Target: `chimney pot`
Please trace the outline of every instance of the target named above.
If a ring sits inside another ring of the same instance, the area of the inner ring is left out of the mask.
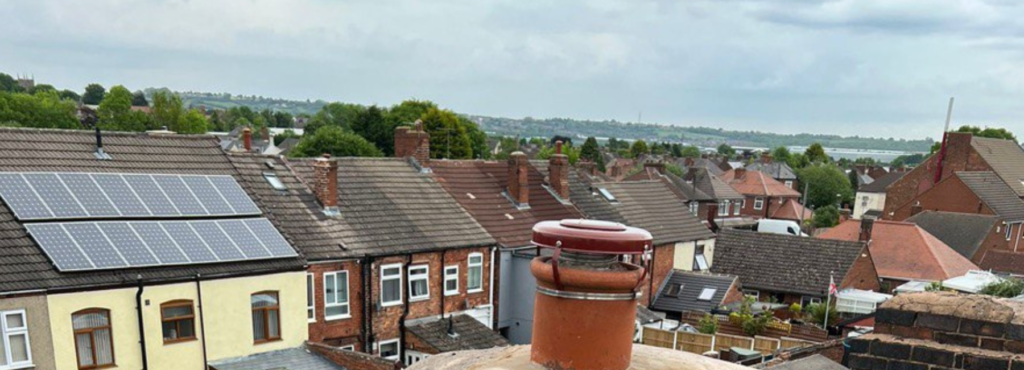
[[[331,216],[335,216],[339,214],[338,205],[338,168],[337,161],[330,159],[330,154],[325,153],[321,158],[317,158],[314,162],[314,193],[323,207],[324,214]]]
[[[520,207],[528,207],[529,203],[528,164],[528,158],[522,151],[517,151],[510,154],[508,161],[508,184],[507,188],[509,197]]]
[[[858,240],[862,242],[870,242],[872,237],[872,231],[874,222],[874,218],[866,217],[861,220],[861,229]]]
[[[252,151],[252,133],[250,128],[246,127],[242,130],[243,149],[247,152]]]

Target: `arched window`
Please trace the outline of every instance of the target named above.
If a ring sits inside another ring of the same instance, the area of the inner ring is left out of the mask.
[[[280,310],[278,296],[278,292],[260,292],[252,295],[251,300],[254,340],[255,343],[260,343],[277,340],[281,340],[280,333]]]
[[[165,344],[194,340],[196,339],[195,326],[195,318],[192,300],[175,300],[161,304],[161,314],[163,339]]]
[[[109,310],[101,309],[87,309],[73,313],[72,318],[79,369],[92,369],[104,367],[114,366],[114,352],[112,342],[112,334]]]

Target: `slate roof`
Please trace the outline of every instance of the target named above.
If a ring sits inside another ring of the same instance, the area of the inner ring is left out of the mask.
[[[793,198],[789,198],[779,207],[775,208],[770,216],[773,219],[778,219],[798,221],[812,219],[813,215],[812,211],[806,208]]]
[[[759,171],[775,179],[784,181],[785,180],[796,180],[797,176],[793,170],[788,164],[781,162],[774,162],[766,163],[758,161],[746,166],[747,171]]]
[[[667,312],[687,312],[691,311],[702,312],[708,312],[722,305],[726,295],[733,284],[737,282],[737,277],[732,275],[726,275],[702,272],[693,272],[673,269],[669,276],[665,279],[654,298],[651,308],[655,310]],[[698,300],[699,296],[705,288],[711,288],[716,290],[712,298],[708,301]],[[678,295],[669,295],[672,286],[683,286]]]
[[[1024,166],[1020,165],[1024,162],[1024,151],[1014,140],[1009,140],[989,138],[985,138],[974,136],[971,142],[972,146],[999,177],[1020,197],[1024,197],[1024,184],[1020,181],[1024,180]]]
[[[879,277],[908,280],[936,281],[964,275],[969,271],[979,269],[973,263],[928,232],[912,223],[880,220],[876,220],[873,224],[870,249]],[[854,241],[859,239],[861,220],[848,220],[823,233],[817,238]],[[717,251],[714,262],[718,262]]]
[[[407,326],[407,330],[424,342],[440,352],[448,352],[465,350],[484,349],[511,345],[508,341],[497,332],[489,328],[475,319],[465,314],[460,314],[450,318],[437,319]],[[449,336],[447,330],[450,319],[457,337]]]
[[[667,184],[660,181],[644,181],[609,183],[587,183],[570,174],[570,199],[589,219],[607,220],[645,229],[653,235],[655,245],[698,240],[713,238],[714,234],[688,210],[688,206],[669,189]],[[610,201],[600,194],[599,188],[604,188],[616,198],[615,202]]]
[[[858,189],[859,192],[878,193],[884,193],[887,191],[887,187],[901,178],[910,171],[904,172],[891,172],[876,179],[871,183],[860,185]]]
[[[346,370],[343,366],[337,365],[315,353],[310,352],[302,347],[264,352],[252,355],[213,361],[208,365],[212,370]]]
[[[241,181],[240,176],[220,147],[216,137],[204,135],[169,135],[153,136],[143,133],[103,132],[104,150],[111,156],[112,160],[98,160],[95,156],[95,133],[90,131],[0,128],[0,172],[15,171],[134,173],[230,175]],[[150,282],[155,281],[190,278],[198,274],[206,276],[238,276],[272,272],[302,270],[305,262],[300,258],[277,259],[227,263],[62,273],[56,270],[42,251],[27,234],[22,224],[15,220],[10,208],[0,203],[0,291],[47,290],[68,290],[90,287],[109,287],[135,285],[138,274]],[[250,190],[246,189],[249,195],[267,216],[269,211],[267,205]]]
[[[1003,220],[1024,220],[1024,201],[1021,200],[1012,189],[993,172],[989,171],[977,171],[973,172],[956,172],[956,176],[962,180],[979,198]]]
[[[678,177],[672,180],[680,189],[695,188],[701,193],[706,194],[706,198],[697,200],[728,200],[743,199],[744,195],[739,192],[712,171],[707,169],[693,168],[680,180]],[[684,181],[689,181],[692,183],[688,184]]]
[[[816,354],[811,356],[795,360],[785,362],[771,367],[772,370],[849,370],[848,368],[819,354]]]
[[[979,249],[982,243],[999,220],[996,216],[988,215],[934,211],[924,211],[905,220],[917,225],[943,242],[967,259],[972,259]]]
[[[770,177],[758,171],[744,171],[744,175],[736,177],[736,169],[725,172],[720,178],[729,184],[738,192],[745,195],[760,196],[785,197],[799,197],[800,193],[788,187],[783,183]]]
[[[431,175],[422,173],[404,158],[357,158],[338,158],[338,206],[341,216],[334,218],[323,217],[320,205],[309,190],[314,181],[313,159],[290,160],[289,164],[308,187],[300,196],[307,210],[292,209],[286,214],[292,222],[286,223],[286,231],[291,231],[297,241],[296,245],[312,260],[368,255],[383,255],[453,248],[476,247],[494,245],[495,241],[482,226],[457,203]]]
[[[708,171],[715,176],[719,176],[725,172],[721,167],[721,165],[712,160],[704,158],[696,158],[690,168],[695,168],[704,169]]]
[[[699,189],[692,183],[688,183],[681,178],[673,174],[666,174],[662,181],[669,185],[673,192],[677,194],[683,201],[703,201],[707,202],[711,201],[715,201],[715,198],[705,193]]]
[[[518,247],[531,245],[533,225],[541,221],[580,218],[581,214],[570,204],[564,204],[558,199],[543,185],[544,176],[537,168],[537,161],[532,161],[528,172],[529,194],[529,209],[519,209],[504,195],[508,180],[508,165],[507,161],[457,160],[432,160],[430,165],[437,182],[503,247]],[[569,171],[572,175],[576,171]]]
[[[842,280],[864,250],[864,243],[786,235],[761,233],[731,229],[721,229],[716,244],[712,272],[738,276],[744,287],[758,289],[820,296],[824,296],[829,286],[830,272],[834,272],[837,284]]]
[[[1012,274],[1020,276],[1024,276],[1024,253],[993,249],[987,252],[980,263],[980,267],[986,270],[991,270],[996,272]]]

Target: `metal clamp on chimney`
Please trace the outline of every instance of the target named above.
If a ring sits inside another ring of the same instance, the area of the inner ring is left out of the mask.
[[[531,356],[532,361],[550,369],[601,370],[626,370],[631,362],[635,316],[640,287],[651,268],[650,256],[652,235],[645,230],[604,221],[567,219],[559,222],[549,221],[539,223],[533,227],[533,244],[539,247],[555,249],[552,257],[537,257],[531,263],[531,271],[537,280]],[[619,255],[641,255],[644,267],[619,261]]]

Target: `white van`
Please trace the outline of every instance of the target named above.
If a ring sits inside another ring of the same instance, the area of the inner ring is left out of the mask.
[[[769,233],[789,235],[800,236],[809,236],[802,232],[798,223],[794,221],[786,220],[762,219],[757,222],[755,230],[761,233]]]

